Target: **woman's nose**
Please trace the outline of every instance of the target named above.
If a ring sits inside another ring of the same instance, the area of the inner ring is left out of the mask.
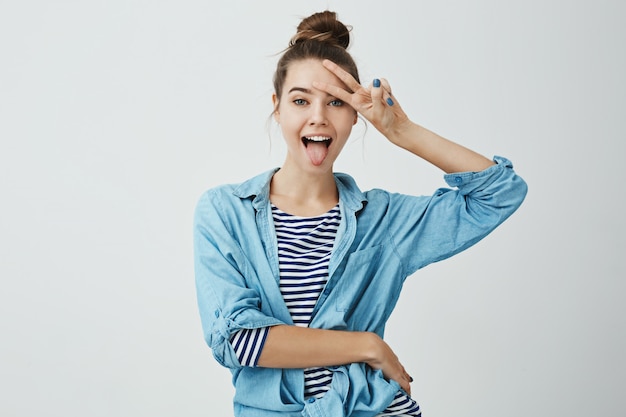
[[[327,124],[326,106],[322,103],[316,103],[311,106],[311,111],[309,123],[312,125]]]

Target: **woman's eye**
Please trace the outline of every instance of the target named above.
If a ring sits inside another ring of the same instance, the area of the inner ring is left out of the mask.
[[[344,104],[343,101],[342,101],[338,99],[334,99],[328,104],[331,106],[333,106],[338,107],[343,105]]]
[[[306,103],[307,102],[303,99],[296,99],[292,101],[294,102],[293,103],[297,105],[305,105]]]

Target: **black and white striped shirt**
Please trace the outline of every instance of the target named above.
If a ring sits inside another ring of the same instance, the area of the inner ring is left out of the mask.
[[[341,215],[338,205],[323,215],[314,217],[303,217],[291,215],[272,205],[272,211],[277,238],[280,275],[280,291],[296,326],[308,327],[313,310],[328,278],[328,267],[336,234],[341,220]],[[235,333],[231,338],[231,343],[242,365],[256,367],[269,327],[255,329],[245,329]],[[305,398],[321,398],[329,389],[333,373],[325,367],[304,369],[305,383]],[[400,391],[392,403],[380,416],[419,416],[420,412],[418,404]]]

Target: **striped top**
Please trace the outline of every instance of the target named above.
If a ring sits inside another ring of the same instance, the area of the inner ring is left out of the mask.
[[[316,303],[328,279],[328,268],[334,242],[341,218],[339,204],[321,216],[309,217],[293,216],[272,205],[272,211],[277,238],[280,276],[280,291],[296,326],[308,327]],[[256,366],[266,338],[269,327],[253,329],[243,329],[233,334],[231,343],[242,365],[247,366]],[[305,385],[304,398],[321,398],[329,389],[332,378],[332,371],[322,367],[304,369]],[[400,391],[392,403],[380,416],[420,416],[420,411],[417,403]]]

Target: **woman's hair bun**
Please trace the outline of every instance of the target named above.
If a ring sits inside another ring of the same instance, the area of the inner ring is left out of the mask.
[[[292,63],[309,59],[322,61],[326,59],[333,62],[345,70],[359,83],[359,77],[358,70],[353,58],[347,50],[350,42],[350,35],[351,27],[345,25],[337,19],[336,13],[331,11],[323,11],[304,18],[297,27],[297,33],[292,38],[278,61],[273,78],[274,90],[277,97],[282,100],[283,87],[289,70]]]
[[[289,45],[292,46],[298,43],[311,40],[327,43],[347,49],[350,41],[350,28],[338,20],[335,12],[327,11],[323,11],[312,15],[302,20],[297,28],[297,32],[291,40]]]

